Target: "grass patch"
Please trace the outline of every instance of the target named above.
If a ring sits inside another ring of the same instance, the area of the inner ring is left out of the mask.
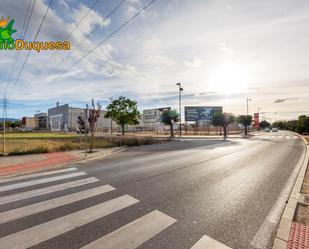
[[[85,149],[85,136],[82,137],[82,144],[80,141],[80,137],[78,134],[70,133],[67,134],[63,133],[28,133],[30,132],[22,133],[8,133],[6,136],[6,154],[11,155],[20,155],[31,154],[44,153],[64,151],[70,151],[74,150]],[[137,146],[158,143],[162,142],[154,138],[148,137],[115,136],[97,136],[94,141],[94,148],[105,148],[117,146]],[[3,145],[4,144],[0,143],[0,157],[3,150]],[[89,135],[86,139],[90,140]]]

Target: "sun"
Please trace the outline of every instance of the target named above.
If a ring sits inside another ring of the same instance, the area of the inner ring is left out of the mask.
[[[245,66],[244,66],[235,62],[228,61],[230,62],[225,62],[220,65],[213,70],[210,74],[209,82],[210,90],[216,92],[225,94],[236,93],[240,93],[245,91],[247,86],[248,80],[248,72]]]

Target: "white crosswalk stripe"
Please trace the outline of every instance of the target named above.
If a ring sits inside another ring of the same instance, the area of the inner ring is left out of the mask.
[[[0,187],[0,192],[2,192],[17,189],[27,187],[44,183],[47,183],[60,180],[86,175],[86,173],[84,172],[78,172],[74,173],[57,176],[51,177],[49,178],[39,179],[31,181],[19,183],[11,184],[12,185],[7,185]]]
[[[136,248],[157,234],[171,225],[176,222],[176,220],[157,210],[156,210],[136,220],[101,238],[83,247],[82,249],[94,249],[103,248],[103,244],[105,249],[132,249]]]
[[[8,194],[0,197],[0,205],[14,203],[14,208],[0,212],[0,226],[11,226],[8,222],[13,221],[17,224],[21,218],[26,219],[32,215],[53,210],[54,213],[58,208],[68,205],[81,204],[90,198],[94,198],[102,194],[115,190],[115,188],[109,185],[91,186],[86,185],[100,181],[94,177],[88,177],[80,179],[76,179],[75,177],[88,175],[84,172],[80,171],[76,168],[65,169],[39,173],[30,175],[5,179],[6,185],[0,186],[0,192],[4,192],[18,189],[18,193]],[[0,237],[0,249],[20,249],[32,247],[70,231],[96,221],[108,215],[117,215],[117,212],[140,202],[138,199],[124,193],[124,195],[105,201],[69,214],[65,214],[53,220],[42,221],[38,224],[33,226],[27,227],[22,230]],[[131,249],[136,248],[163,231],[176,222],[175,219],[157,210],[155,210],[121,227],[84,246],[84,248],[125,249]],[[34,202],[28,205],[16,206],[20,201],[31,198],[32,200],[46,194],[52,194],[58,192],[57,196],[48,198],[47,200]],[[22,189],[31,186],[38,188],[23,191]],[[39,187],[43,183],[49,183],[50,186]],[[68,180],[63,183],[57,183],[58,180]],[[67,193],[62,191],[68,191],[73,189],[75,191]],[[74,189],[83,186],[82,190]],[[31,179],[36,177],[44,177],[37,179]],[[62,175],[52,176],[55,174],[60,174]]]
[[[71,188],[89,184],[98,181],[95,177],[91,177],[89,178],[88,178],[67,182],[60,184],[55,185],[37,189],[27,191],[23,192],[0,197],[0,205],[12,202],[40,196],[46,194],[52,193],[58,191],[69,189]]]
[[[102,203],[59,218],[30,228],[4,237],[0,238],[0,244],[3,249],[22,249],[30,247],[40,243],[76,228],[91,222],[127,207],[128,207],[139,202],[138,200],[128,195],[125,195]]]
[[[191,247],[191,249],[231,249],[231,248],[215,240],[208,236],[204,235],[198,242]]]
[[[57,207],[69,204],[78,201],[98,195],[114,190],[116,189],[108,185],[104,185],[99,187],[98,187],[71,194],[52,199],[23,207],[15,209],[0,213],[0,224],[13,220],[28,216],[37,213],[51,209]]]
[[[7,178],[1,179],[0,180],[0,184],[8,182],[18,181],[20,180],[24,180],[26,179],[38,177],[50,175],[64,173],[68,172],[75,171],[78,169],[74,167],[70,167],[72,168],[69,168],[58,170],[44,172],[32,174],[30,175],[25,175],[14,177]]]

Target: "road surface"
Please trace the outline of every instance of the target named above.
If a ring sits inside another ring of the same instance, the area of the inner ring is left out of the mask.
[[[233,249],[269,248],[275,226],[271,222],[279,218],[283,203],[277,201],[286,187],[294,168],[305,149],[302,139],[292,133],[281,131],[277,133],[265,133],[248,139],[236,138],[226,141],[203,139],[194,140],[186,139],[159,145],[153,145],[130,148],[123,152],[103,160],[45,173],[39,173],[0,181],[0,249],[25,248],[78,248],[121,249],[126,248],[163,249],[216,248],[209,243],[221,243]]]

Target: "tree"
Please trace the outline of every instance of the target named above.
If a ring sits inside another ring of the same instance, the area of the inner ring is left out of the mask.
[[[162,113],[161,118],[161,122],[162,122],[166,125],[170,125],[171,138],[174,138],[174,132],[173,125],[175,122],[179,122],[179,114],[174,110],[166,110]]]
[[[300,115],[302,116],[299,116],[297,124],[297,132],[301,134],[305,133],[308,134],[309,132],[309,116],[304,115]]]
[[[98,101],[97,105],[94,104],[94,100],[92,98],[91,108],[90,106],[89,113],[88,121],[89,125],[89,131],[91,136],[90,145],[89,153],[91,153],[93,149],[94,141],[94,137],[96,129],[96,124],[100,115],[101,110],[101,106]]]
[[[245,135],[249,134],[248,133],[248,126],[250,126],[252,122],[252,116],[250,115],[240,115],[239,117],[238,115],[237,122],[241,124],[245,127]]]
[[[270,127],[272,125],[270,123],[265,120],[261,121],[259,124],[260,128],[265,129],[266,127]]]
[[[107,107],[107,113],[105,114],[105,118],[112,118],[117,124],[121,126],[122,134],[123,136],[125,133],[125,126],[128,125],[134,125],[139,124],[139,123],[138,119],[142,116],[141,115],[137,108],[137,102],[133,101],[128,98],[121,96],[117,99],[112,101]]]
[[[212,116],[212,118],[211,123],[216,126],[222,126],[224,131],[224,139],[228,138],[227,137],[227,128],[231,123],[235,122],[235,118],[234,115],[225,113],[217,112],[215,112]]]

